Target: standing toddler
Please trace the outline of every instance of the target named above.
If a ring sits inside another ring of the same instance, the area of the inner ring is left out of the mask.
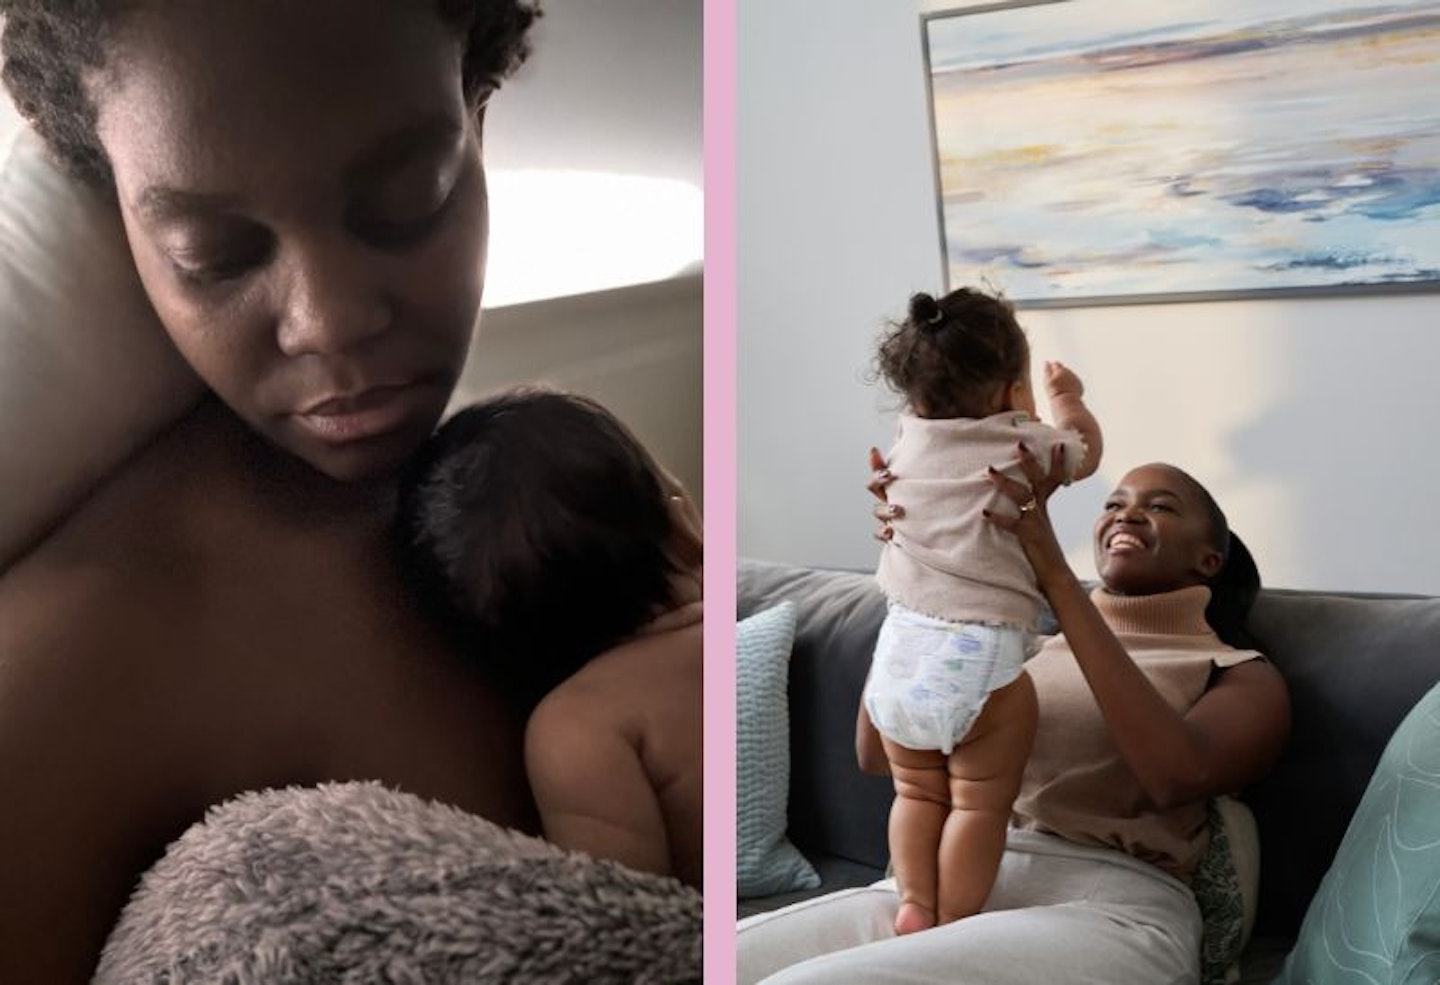
[[[989,479],[995,463],[1016,462],[1022,442],[1044,464],[1062,444],[1067,480],[1093,474],[1101,456],[1101,430],[1082,400],[1083,387],[1077,375],[1055,361],[1043,368],[1054,427],[1037,421],[1028,342],[1007,301],[963,287],[937,300],[923,292],[911,298],[908,315],[882,338],[877,359],[880,374],[906,401],[889,459],[891,500],[902,505],[880,559],[877,578],[889,601],[863,697],[863,708],[882,737],[896,792],[889,823],[889,844],[901,901],[894,925],[898,935],[919,931],[979,912],[989,894],[1004,848],[1009,817],[1034,737],[1037,711],[1035,692],[1022,663],[1036,650],[1036,623],[1043,601],[1019,542],[986,520],[987,514],[1016,509]],[[1017,464],[1005,473],[1024,483]]]

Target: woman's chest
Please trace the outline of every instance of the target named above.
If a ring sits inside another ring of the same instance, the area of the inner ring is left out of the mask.
[[[207,713],[189,715],[196,748],[210,749],[208,785],[219,795],[260,786],[370,778],[478,813],[502,823],[531,827],[533,811],[523,771],[523,721],[482,675],[467,667],[419,613],[381,550],[356,548],[354,540],[316,535],[285,538],[254,535],[234,550],[200,561],[175,593],[185,599],[176,608],[167,661],[188,689],[185,702]]]
[[[1053,640],[1024,665],[1035,685],[1040,708],[1037,748],[1053,748],[1068,755],[1095,754],[1113,749],[1108,729],[1095,698],[1074,656],[1061,640]],[[1214,653],[1139,646],[1128,648],[1131,659],[1159,695],[1178,713],[1186,713],[1204,693],[1214,669]]]

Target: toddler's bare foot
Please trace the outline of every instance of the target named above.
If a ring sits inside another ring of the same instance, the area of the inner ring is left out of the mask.
[[[933,909],[925,907],[918,903],[912,902],[902,902],[896,917],[894,925],[895,933],[900,936],[934,928],[936,924],[936,917]]]

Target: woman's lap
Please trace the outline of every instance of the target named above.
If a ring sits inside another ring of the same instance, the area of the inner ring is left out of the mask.
[[[739,983],[766,981],[768,985],[831,982],[1020,985],[1052,981],[1114,985],[1190,985],[1197,980],[1201,919],[1190,892],[1180,883],[1128,857],[1026,832],[1014,832],[985,913],[932,931],[896,938],[891,927],[898,902],[891,883],[846,890],[742,921],[737,938]]]

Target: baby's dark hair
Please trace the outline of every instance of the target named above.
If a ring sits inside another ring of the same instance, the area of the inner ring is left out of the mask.
[[[672,525],[669,500],[653,459],[629,429],[596,401],[533,386],[514,390],[457,412],[423,448],[403,478],[398,523],[407,572],[424,597],[449,607],[448,619],[461,643],[529,701],[534,702],[604,650],[632,634],[674,599],[670,579],[675,570],[666,549]]]
[[[4,60],[3,79],[21,115],[31,123],[63,168],[94,187],[113,192],[113,172],[97,133],[97,112],[82,82],[87,72],[105,67],[106,46],[118,21],[139,0],[0,0],[0,17],[5,18],[0,50]],[[540,13],[537,0],[429,0],[443,19],[458,26],[468,25],[462,75],[466,100],[474,107],[529,56],[528,29]]]
[[[1167,466],[1180,476],[1198,496],[1207,516],[1211,545],[1222,555],[1222,566],[1208,582],[1212,595],[1205,614],[1207,621],[1222,641],[1237,648],[1254,649],[1254,642],[1246,626],[1248,615],[1261,587],[1261,579],[1254,558],[1239,537],[1230,530],[1227,518],[1209,491],[1191,475],[1173,466]]]
[[[961,288],[937,299],[923,292],[911,296],[907,318],[891,324],[879,342],[875,373],[906,398],[912,413],[927,418],[985,417],[991,410],[988,405],[995,384],[1008,384],[1020,379],[1028,366],[1029,345],[1008,301],[971,288]]]

